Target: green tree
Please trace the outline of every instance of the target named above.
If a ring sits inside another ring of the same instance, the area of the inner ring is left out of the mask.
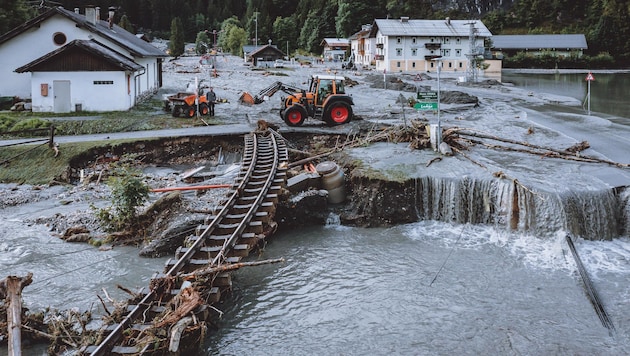
[[[243,56],[243,46],[247,44],[247,32],[243,28],[235,26],[231,26],[229,30],[225,36],[227,45],[224,49],[224,52],[227,49],[231,54],[239,56]]]
[[[277,17],[273,25],[273,36],[278,47],[282,50],[287,52],[286,55],[290,57],[291,56],[290,51],[297,48],[297,27],[293,18],[289,17]]]
[[[123,15],[120,20],[118,25],[127,31],[131,33],[135,33],[135,30],[131,22],[127,16],[125,15]]]
[[[34,14],[25,3],[24,0],[16,0],[14,1],[4,0],[0,2],[0,34],[3,34],[27,21]]]
[[[171,23],[171,31],[169,47],[170,52],[171,56],[178,57],[184,53],[185,45],[184,35],[182,22],[179,17],[175,17]]]
[[[202,31],[197,34],[196,42],[195,40],[196,48],[196,53],[201,55],[207,53],[209,49],[210,45],[210,40],[207,32],[206,31]]]

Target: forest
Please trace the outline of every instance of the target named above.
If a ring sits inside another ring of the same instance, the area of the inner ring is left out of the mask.
[[[4,33],[52,6],[62,6],[67,9],[84,8],[89,5],[100,7],[104,18],[110,6],[116,9],[116,22],[129,30],[144,33],[150,36],[172,40],[172,31],[182,31],[178,36],[187,42],[195,42],[199,33],[204,33],[208,40],[217,44],[230,51],[239,50],[245,44],[263,43],[271,42],[291,54],[297,51],[319,53],[321,40],[327,37],[346,38],[359,31],[364,24],[371,24],[375,18],[398,18],[402,16],[425,19],[441,19],[447,17],[455,19],[481,19],[493,34],[539,34],[580,33],[585,34],[589,47],[587,54],[593,56],[603,53],[610,55],[619,63],[630,64],[630,0],[383,0],[251,0],[68,0],[0,0],[0,33]]]

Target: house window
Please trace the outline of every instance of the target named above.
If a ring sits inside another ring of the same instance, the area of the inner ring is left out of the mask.
[[[450,49],[445,49],[441,50],[442,54],[441,52],[442,56],[449,57],[450,55]]]
[[[449,69],[450,68],[452,68],[452,64],[450,61],[448,64]]]
[[[399,68],[401,67],[401,62],[397,62],[397,66],[396,64],[397,68]]]
[[[53,40],[56,45],[62,45],[66,43],[67,39],[66,35],[65,34],[60,32],[55,32],[57,33],[53,34]]]
[[[458,57],[462,56],[461,55],[461,49],[456,49],[455,51],[455,55]]]
[[[434,67],[434,63],[432,60],[430,63],[430,68],[433,68]]]
[[[96,85],[112,85],[115,83],[112,81],[93,81],[93,84]]]
[[[417,50],[418,49],[414,48],[412,49],[411,50],[411,55],[413,56],[417,56]]]
[[[401,56],[402,54],[402,49],[400,48],[396,48],[396,54],[397,56]]]
[[[416,38],[414,37],[412,37],[412,44],[416,44]]]
[[[460,62],[459,65],[460,69],[461,68],[463,67],[463,63]]]
[[[448,38],[444,38],[444,42],[445,44],[449,44],[450,42],[450,38],[446,37]]]
[[[414,62],[416,61],[412,62],[412,68],[416,68],[416,62]]]
[[[396,42],[398,44],[402,43],[402,38],[401,37],[397,37]]]
[[[458,36],[456,39],[456,44],[460,44],[461,40]]]

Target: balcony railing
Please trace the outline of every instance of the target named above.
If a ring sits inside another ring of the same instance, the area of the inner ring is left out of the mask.
[[[441,43],[425,43],[425,48],[431,50],[436,50],[441,48]]]

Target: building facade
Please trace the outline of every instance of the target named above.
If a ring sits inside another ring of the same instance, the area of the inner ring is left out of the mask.
[[[135,35],[114,24],[111,11],[107,20],[100,20],[100,9],[91,7],[85,9],[84,15],[77,9],[70,11],[60,7],[51,9],[0,37],[0,58],[4,58],[0,70],[0,96],[13,96],[25,99],[31,99],[33,112],[66,112],[79,110],[92,111],[114,111],[127,110],[162,86],[162,60],[168,55]]]
[[[500,71],[500,61],[483,58],[486,51],[483,44],[493,35],[480,20],[452,20],[448,18],[444,20],[417,20],[404,17],[399,19],[376,19],[370,31],[369,37],[374,39],[374,65],[376,70],[390,72],[436,71],[439,61],[442,70],[465,73],[469,69],[469,64],[472,60],[483,61],[487,66],[486,71]]]

